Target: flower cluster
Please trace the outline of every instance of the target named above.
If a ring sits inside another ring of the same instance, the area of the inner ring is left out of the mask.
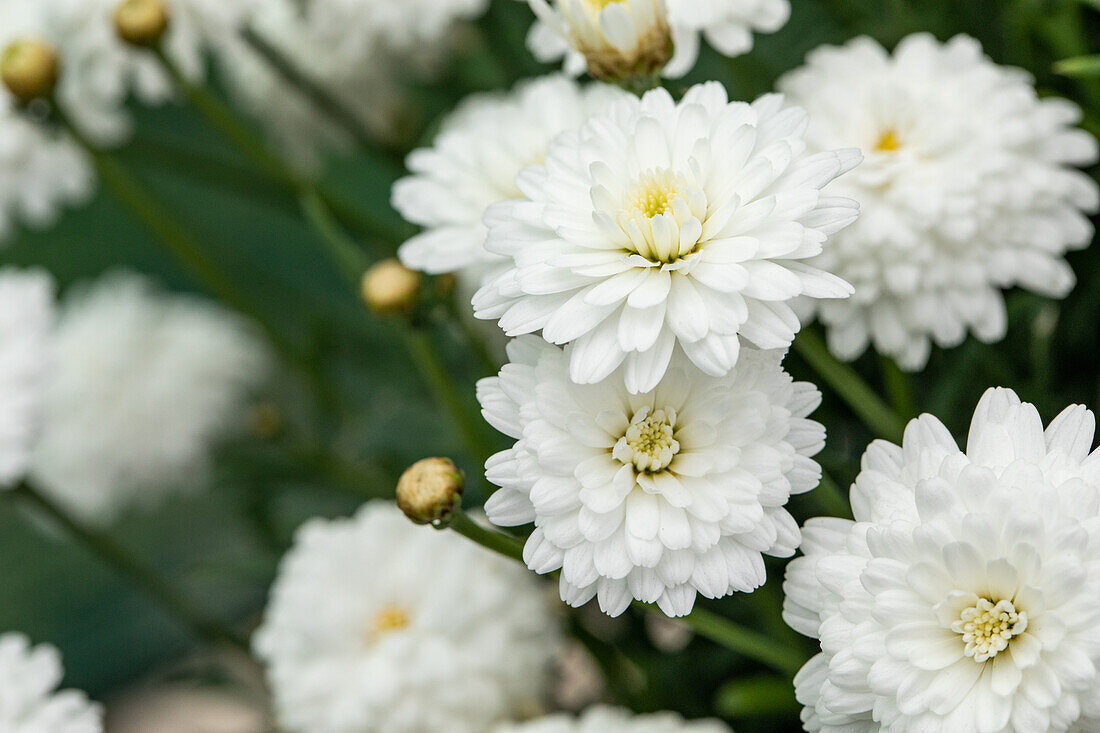
[[[849,280],[856,288],[851,300],[808,303],[828,328],[830,348],[841,358],[854,359],[870,345],[914,371],[925,365],[933,342],[945,348],[959,344],[969,332],[986,342],[1003,339],[1008,324],[1001,289],[1019,286],[1048,296],[1063,297],[1076,281],[1062,255],[1090,243],[1094,228],[1084,214],[1098,210],[1100,190],[1092,179],[1073,168],[1097,161],[1097,140],[1074,126],[1082,116],[1076,105],[1059,98],[1038,98],[1027,73],[994,65],[974,39],[960,36],[942,44],[926,33],[907,37],[891,56],[870,38],[859,38],[840,48],[826,47],[812,53],[806,66],[781,79],[778,87],[811,113],[806,139],[811,149],[826,150],[845,145],[859,146],[867,157],[863,165],[828,188],[829,193],[852,197],[861,203],[861,219],[841,234],[812,264]]]
[[[959,449],[944,426],[929,414],[909,423],[901,447],[879,440],[868,448],[851,494],[856,521],[814,518],[804,528],[803,556],[788,565],[784,617],[795,630],[820,640],[822,650],[795,678],[806,730],[834,732],[938,730],[1013,733],[1096,729],[1100,722],[1100,631],[1097,602],[1100,593],[1100,558],[1096,543],[1100,520],[1100,453],[1091,452],[1096,417],[1082,406],[1069,406],[1045,430],[1036,409],[1005,388],[985,393],[974,414],[965,451]]]
[[[64,674],[59,653],[51,646],[43,645],[32,648],[28,639],[20,634],[8,633],[0,636],[0,729],[8,733],[103,733],[103,713],[99,706],[89,702],[83,693],[72,690],[56,691]]]

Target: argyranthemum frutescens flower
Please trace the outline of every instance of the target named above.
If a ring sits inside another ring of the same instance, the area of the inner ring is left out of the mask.
[[[49,362],[50,343],[54,311],[54,287],[52,279],[45,273],[5,268],[0,270],[0,488],[8,487],[21,479],[28,465],[33,439],[37,431],[41,398]]]
[[[413,151],[406,161],[412,175],[398,181],[393,188],[393,205],[407,220],[425,227],[425,231],[403,244],[399,253],[405,266],[433,274],[457,272],[475,288],[492,265],[504,263],[507,259],[484,248],[487,230],[482,221],[487,207],[500,201],[523,198],[514,181],[524,167],[542,161],[553,138],[562,132],[580,127],[590,116],[605,112],[613,101],[624,98],[626,93],[610,85],[595,84],[584,87],[564,77],[552,76],[521,84],[509,95],[475,95],[464,102],[449,118],[432,147]]]
[[[1090,452],[1096,418],[1082,406],[1068,407],[1045,431],[1037,411],[1009,390],[997,389],[986,392],[975,413],[964,453],[937,419],[927,414],[909,424],[900,447],[880,440],[869,446],[851,495],[856,522],[832,518],[810,520],[804,528],[803,557],[789,563],[784,618],[799,632],[821,640],[822,652],[806,665],[796,679],[798,698],[805,706],[803,718],[809,731],[1000,733],[1057,733],[1077,724],[1090,731],[1100,724],[1100,604],[1100,553],[1096,544],[1100,523],[1100,454]]]
[[[254,639],[255,650],[266,665],[280,726],[297,733],[446,731],[450,733],[482,733],[498,720],[507,719],[538,700],[559,641],[559,628],[551,605],[534,577],[515,564],[455,535],[413,526],[393,505],[377,502],[365,505],[353,519],[312,520],[298,531],[295,546],[283,561],[264,620]]]
[[[603,706],[596,706],[588,709],[578,717],[566,715],[552,715],[524,723],[510,723],[499,726],[491,733],[729,733],[730,729],[726,724],[716,720],[687,721],[677,714],[666,712],[643,715],[635,715],[629,711]]]
[[[812,304],[828,329],[830,347],[840,358],[855,358],[870,345],[895,358],[904,369],[920,369],[927,361],[932,341],[945,348],[959,344],[969,331],[985,342],[1003,339],[1007,328],[1002,288],[1018,286],[1052,297],[1063,297],[1076,281],[1063,253],[1088,245],[1094,229],[1085,214],[1097,209],[1097,184],[1073,166],[1091,164],[1098,157],[1095,138],[1074,126],[1082,116],[1076,106],[1062,98],[1038,98],[1028,73],[992,64],[975,40],[961,35],[942,45],[930,35],[918,34],[903,40],[892,56],[869,38],[856,39],[843,47],[826,47],[811,54],[807,65],[780,80],[779,88],[811,114],[806,140],[811,149],[825,150],[844,145],[860,146],[867,158],[858,170],[828,186],[828,193],[853,197],[861,203],[861,220],[838,236],[813,264],[848,279],[857,290],[849,301]]]
[[[793,382],[780,365],[782,353],[746,349],[736,367],[725,377],[707,377],[678,355],[659,386],[646,393],[628,394],[618,371],[597,385],[577,385],[568,378],[568,352],[535,337],[524,337],[509,344],[510,362],[497,377],[479,381],[478,394],[486,420],[517,443],[488,460],[487,479],[501,488],[485,504],[489,519],[500,526],[536,524],[523,553],[529,568],[542,574],[561,569],[560,593],[564,601],[578,607],[597,595],[601,610],[616,617],[635,599],[656,604],[670,617],[689,614],[698,593],[710,598],[754,590],[766,581],[762,554],[789,556],[800,541],[796,525],[784,507],[790,495],[815,488],[821,471],[811,457],[824,446],[824,427],[807,418],[821,398],[813,385]]]
[[[84,693],[73,690],[56,691],[64,674],[59,653],[53,646],[41,645],[32,648],[28,639],[22,634],[8,633],[0,636],[0,729],[7,733],[101,733],[103,729],[103,713],[99,706],[88,701]]]
[[[172,490],[193,490],[202,486],[217,440],[236,424],[243,425],[248,396],[268,372],[268,353],[252,331],[233,314],[195,297],[161,295],[145,278],[130,274],[113,275],[65,298],[52,344],[52,369],[44,384],[42,423],[33,450],[31,474],[41,489],[84,518],[106,522],[134,504],[154,504]]]
[[[739,2],[722,0],[528,0],[541,20],[532,29],[527,43],[541,61],[553,61],[565,55],[565,69],[575,75],[589,68],[595,74],[601,73],[600,62],[609,63],[649,62],[641,71],[649,73],[657,71],[668,77],[682,77],[696,65],[702,36],[718,52],[731,57],[746,53],[753,48],[753,32],[771,33],[780,29],[790,17],[789,0],[747,0]]]
[[[625,362],[623,376],[630,392],[645,392],[657,386],[675,350],[682,350],[697,367],[714,377],[726,374],[737,361],[742,337],[760,348],[786,348],[800,325],[788,301],[800,295],[819,298],[848,297],[848,283],[802,261],[821,252],[826,236],[854,221],[859,207],[849,199],[821,196],[818,189],[859,162],[859,152],[851,149],[804,156],[802,138],[807,116],[800,108],[785,106],[782,96],[768,95],[751,104],[732,102],[718,82],[694,86],[678,104],[662,89],[615,103],[608,114],[594,117],[578,131],[563,133],[551,145],[544,164],[525,168],[516,181],[526,200],[502,202],[488,209],[488,250],[511,258],[512,264],[488,282],[472,299],[478,318],[497,320],[510,337],[540,330],[547,342],[570,343],[571,375],[576,383],[597,383]]]

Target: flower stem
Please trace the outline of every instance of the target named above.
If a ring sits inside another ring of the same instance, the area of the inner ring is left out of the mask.
[[[249,654],[249,643],[246,637],[207,615],[126,549],[106,534],[86,526],[69,515],[67,511],[25,481],[12,490],[11,495],[26,500],[47,515],[104,562],[126,577],[167,612],[192,630],[197,636],[210,643],[231,645]]]
[[[523,545],[520,541],[502,533],[488,529],[470,519],[460,508],[456,508],[449,519],[448,528],[484,547],[519,562],[524,564],[523,555]]]
[[[907,422],[881,399],[851,367],[838,361],[828,350],[824,342],[818,334],[805,328],[794,341],[794,348],[809,365],[839,396],[874,434],[899,444]]]
[[[886,392],[897,414],[907,420],[917,417],[919,413],[913,394],[910,378],[897,364],[892,358],[885,356],[880,357]]]
[[[812,496],[816,498],[825,515],[849,519],[853,516],[849,500],[836,482],[828,474],[823,473],[818,487],[812,492]]]

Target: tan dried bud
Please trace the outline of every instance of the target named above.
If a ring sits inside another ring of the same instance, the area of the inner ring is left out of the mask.
[[[383,315],[403,313],[408,314],[414,310],[419,296],[421,285],[421,278],[418,273],[405,267],[397,259],[388,259],[373,265],[365,274],[362,281],[362,296],[366,304],[373,312]]]
[[[398,506],[409,519],[418,524],[431,524],[437,527],[444,526],[453,511],[460,506],[464,483],[464,475],[450,459],[436,457],[419,460],[402,473],[397,485],[396,496]]]
[[[114,23],[117,34],[125,42],[131,45],[141,47],[151,47],[158,44],[167,30],[169,23],[169,11],[163,0],[123,0],[116,8],[114,14]]]
[[[3,52],[0,62],[0,76],[10,93],[20,102],[24,104],[49,97],[55,88],[59,73],[59,59],[54,47],[47,42],[39,39],[29,38],[14,41]]]

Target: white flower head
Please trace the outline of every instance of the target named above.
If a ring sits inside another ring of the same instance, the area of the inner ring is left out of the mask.
[[[577,718],[562,714],[543,717],[529,722],[504,724],[494,729],[492,733],[730,733],[729,726],[717,720],[686,721],[675,713],[665,712],[643,715],[636,715],[629,711],[605,706],[595,706],[588,709]]]
[[[933,342],[944,347],[957,346],[969,332],[988,343],[1005,337],[1006,315],[1001,289],[1018,286],[1052,297],[1064,297],[1076,280],[1062,255],[1089,244],[1094,230],[1086,215],[1097,210],[1098,185],[1074,167],[1097,161],[1097,143],[1091,135],[1073,127],[1082,116],[1076,105],[1059,98],[1037,98],[1031,77],[1021,70],[997,66],[984,56],[978,41],[962,35],[942,44],[926,33],[905,38],[892,56],[870,38],[857,39],[842,47],[824,47],[811,54],[806,66],[783,77],[778,87],[812,116],[806,139],[811,151],[849,145],[862,147],[867,159],[856,172],[833,183],[826,191],[860,201],[861,220],[838,236],[813,264],[848,279],[857,291],[849,301],[807,304],[827,326],[830,347],[840,358],[855,359],[870,344],[910,371],[923,368]]]
[[[555,13],[549,10],[546,0],[528,0],[541,20],[533,26],[527,44],[538,59],[547,62],[565,57],[565,70],[575,76],[591,67],[588,49],[599,49],[605,54],[639,52],[648,48],[653,55],[658,51],[662,54],[653,70],[672,78],[682,77],[694,67],[698,58],[701,36],[720,54],[731,57],[746,53],[753,48],[753,32],[773,33],[785,25],[790,15],[789,0],[591,0],[554,0]],[[657,40],[667,44],[671,35],[671,46],[656,47]]]
[[[49,349],[54,311],[54,283],[46,273],[0,268],[0,488],[9,487],[21,479],[28,465],[32,443],[37,430],[42,389],[49,361]]]
[[[807,730],[834,733],[936,731],[959,733],[1019,733],[1097,730],[1100,720],[1100,546],[1100,453],[1091,452],[1095,416],[1082,406],[1069,406],[1044,430],[1038,411],[1007,389],[992,389],[978,403],[964,452],[938,420],[928,414],[908,424],[901,447],[878,440],[867,449],[851,497],[856,522],[831,518],[810,520],[804,528],[803,556],[789,563],[784,617],[795,630],[820,640],[822,652],[805,666],[795,681]]]
[[[537,580],[517,565],[457,536],[412,525],[393,505],[371,501],[353,519],[312,520],[299,530],[294,548],[284,558],[264,620],[254,639],[255,650],[266,665],[280,725],[291,733],[419,733],[423,731],[481,733],[539,699],[560,638],[559,626]]]
[[[243,419],[249,393],[267,373],[267,351],[247,326],[219,307],[191,297],[160,295],[147,280],[132,274],[117,274],[65,299],[53,344],[53,367],[45,386],[43,417],[30,472],[39,487],[87,519],[106,522],[134,504],[155,504],[170,490],[192,490],[202,486],[216,440]]]
[[[821,396],[810,383],[794,383],[781,367],[782,352],[747,349],[735,368],[723,378],[701,374],[682,356],[675,357],[664,379],[652,392],[628,394],[618,373],[597,385],[577,385],[568,378],[568,353],[535,337],[522,337],[509,345],[510,361],[497,377],[479,381],[478,396],[488,423],[518,442],[488,460],[487,479],[501,488],[485,504],[490,520],[501,527],[535,523],[523,554],[530,569],[542,574],[561,569],[560,590],[563,601],[578,607],[597,595],[601,609],[613,617],[622,613],[633,599],[656,604],[670,617],[690,613],[698,593],[710,598],[754,590],[766,581],[762,555],[790,556],[799,543],[798,527],[784,507],[790,495],[815,488],[821,471],[811,457],[824,446],[824,427],[808,418]]]
[[[33,647],[24,635],[16,633],[0,634],[0,729],[7,733],[103,733],[103,714],[100,706],[88,701],[84,693],[72,690],[56,691],[63,678],[62,663],[57,649],[45,644]]]
[[[854,149],[804,155],[805,112],[772,94],[751,104],[731,102],[720,83],[708,83],[691,88],[679,104],[663,89],[615,102],[608,114],[594,117],[578,131],[563,133],[551,145],[544,164],[527,167],[516,181],[526,200],[502,202],[488,209],[488,249],[513,261],[473,297],[477,317],[496,320],[509,336],[539,331],[550,343],[571,343],[571,378],[578,383],[598,383],[625,362],[623,377],[630,392],[648,392],[658,384],[675,350],[681,350],[701,371],[721,377],[737,363],[742,338],[761,348],[786,348],[801,325],[787,301],[799,296],[848,297],[849,284],[801,261],[820,253],[827,236],[855,220],[859,207],[849,199],[820,196],[820,188],[861,160]]]
[[[466,100],[448,119],[432,147],[413,151],[406,161],[412,175],[398,181],[393,188],[393,206],[407,219],[426,228],[403,245],[398,253],[406,266],[433,274],[459,272],[466,281],[478,284],[492,266],[507,262],[505,258],[484,248],[487,230],[482,221],[486,209],[494,203],[523,197],[514,180],[526,166],[543,161],[552,140],[563,131],[579,128],[590,116],[606,111],[614,101],[623,98],[627,93],[603,83],[584,86],[561,76],[550,76],[523,84],[507,95],[478,94]]]

